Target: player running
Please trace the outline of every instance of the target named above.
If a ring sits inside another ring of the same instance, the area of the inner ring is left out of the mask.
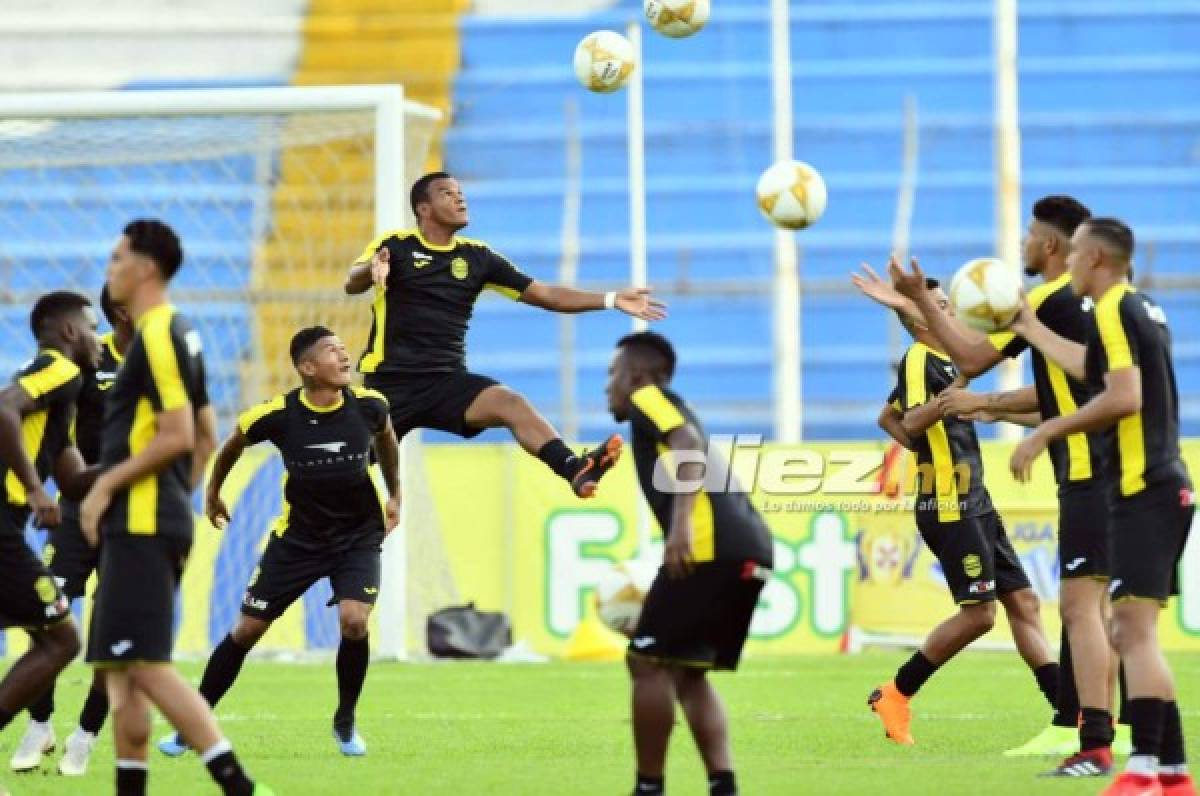
[[[958,379],[958,372],[950,358],[939,349],[929,328],[902,318],[915,341],[902,358],[897,380],[894,409],[902,413],[900,441],[908,440],[916,455],[919,491],[913,508],[921,537],[940,563],[949,588],[960,610],[933,630],[916,653],[897,672],[894,680],[874,689],[867,702],[882,720],[887,737],[902,745],[912,745],[910,700],[936,671],[970,643],[990,631],[994,625],[997,599],[1003,606],[1019,653],[1032,671],[1043,696],[1054,705],[1058,665],[1053,662],[1041,623],[1038,602],[984,485],[982,459],[973,423],[954,416],[943,417],[935,397]],[[935,279],[922,282],[942,311],[950,304]]]
[[[213,778],[227,796],[261,796],[270,790],[249,780],[206,703],[171,665],[175,603],[181,573],[192,542],[193,522],[190,498],[197,467],[194,457],[198,426],[210,424],[211,407],[204,412],[204,368],[199,335],[168,301],[167,284],[182,264],[183,252],[175,232],[156,219],[129,222],[114,249],[107,273],[112,299],[127,309],[137,328],[107,400],[101,459],[104,469],[79,509],[82,532],[95,545],[103,533],[97,589],[87,644],[87,660],[104,672],[113,713],[117,793],[137,796],[146,793],[151,704],[198,749]]]
[[[101,310],[113,331],[100,337],[100,361],[98,367],[82,369],[83,382],[77,403],[76,444],[85,461],[91,465],[99,461],[105,395],[115,380],[117,371],[134,333],[128,314],[112,300],[106,285],[101,294]],[[87,582],[98,562],[98,550],[87,544],[79,528],[79,503],[64,497],[60,502],[62,523],[50,529],[47,543],[43,551],[43,562],[59,583],[66,597],[73,601],[84,596]],[[84,776],[98,734],[108,713],[108,701],[102,673],[95,669],[92,683],[80,713],[78,726],[65,740],[63,756],[58,763],[58,772],[65,776]],[[54,708],[54,684],[29,708],[30,722],[9,764],[14,771],[27,771],[39,767],[44,754],[54,749],[55,737],[51,721]]]
[[[701,424],[684,400],[669,388],[677,360],[671,344],[657,333],[643,332],[621,338],[611,364],[606,392],[610,411],[618,422],[632,422],[632,443],[639,484],[665,537],[664,562],[648,593],[626,657],[633,684],[632,709],[637,762],[636,796],[664,793],[664,766],[669,738],[675,721],[675,702],[681,705],[708,774],[710,795],[737,794],[724,707],[706,676],[708,669],[736,670],[758,597],[773,564],[773,544],[767,526],[741,490],[710,493],[697,486],[704,478],[704,465],[691,458],[672,465],[668,451],[707,451],[707,440]]]
[[[388,398],[395,434],[400,440],[414,427],[434,428],[470,438],[487,428],[506,426],[526,452],[537,457],[568,482],[579,497],[592,497],[599,481],[620,456],[621,438],[614,434],[599,447],[579,457],[570,450],[553,427],[520,394],[488,377],[466,371],[464,339],[476,300],[485,287],[534,306],[566,314],[616,308],[636,318],[651,321],[665,318],[665,306],[640,287],[602,294],[542,283],[528,277],[482,242],[455,235],[468,224],[467,204],[457,180],[443,171],[423,176],[412,185],[410,201],[418,228],[388,232],[368,244],[348,273],[345,292],[358,295],[374,287],[373,319],[368,346],[358,364],[367,384]]]
[[[380,558],[382,539],[398,524],[400,499],[397,442],[389,419],[387,400],[374,390],[351,385],[351,361],[340,338],[323,326],[300,330],[291,341],[290,354],[303,385],[246,411],[217,455],[206,493],[206,514],[216,527],[225,528],[231,515],[220,495],[221,487],[247,446],[268,440],[280,450],[287,473],[283,511],[276,523],[243,600],[239,622],[212,652],[200,685],[200,694],[214,707],[234,683],[248,653],[278,618],[317,581],[328,576],[338,605],[341,633],[336,664],[339,701],[333,720],[334,737],[344,756],[366,755],[366,744],[355,728],[355,708],[365,680],[369,660],[368,619],[380,585]],[[389,496],[383,509],[368,470],[372,450],[379,459]],[[178,756],[188,749],[177,732],[159,741],[158,748],[168,756]]]
[[[1108,439],[1112,557],[1113,640],[1126,671],[1134,750],[1124,771],[1103,793],[1113,796],[1165,793],[1174,796],[1194,796],[1196,790],[1187,769],[1182,728],[1172,675],[1157,640],[1158,616],[1170,596],[1178,593],[1178,566],[1194,515],[1194,491],[1179,445],[1179,409],[1167,318],[1160,307],[1128,283],[1134,249],[1134,234],[1122,221],[1096,217],[1081,224],[1071,238],[1068,265],[1072,290],[1095,303],[1086,346],[1053,333],[1025,306],[1013,328],[1068,374],[1091,385],[1095,395],[1075,412],[1047,420],[1018,446],[1011,457],[1011,471],[1021,482],[1029,479],[1033,462],[1051,443],[1081,433],[1103,431]]]

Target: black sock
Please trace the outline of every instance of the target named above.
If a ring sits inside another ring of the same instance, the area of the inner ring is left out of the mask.
[[[932,663],[919,649],[911,658],[898,669],[895,679],[896,688],[902,694],[908,697],[914,696],[939,667]]]
[[[1165,703],[1163,715],[1161,748],[1160,755],[1160,764],[1164,766],[1178,766],[1186,763],[1186,757],[1183,730],[1177,702],[1171,701]]]
[[[573,478],[578,470],[581,461],[566,445],[560,437],[546,443],[538,452],[538,458],[546,464],[553,471],[561,477],[569,481]]]
[[[1059,663],[1052,662],[1041,665],[1033,672],[1039,688],[1052,708],[1056,708],[1057,700],[1057,691],[1059,679]]]
[[[1079,731],[1080,741],[1080,749],[1085,752],[1094,749],[1110,747],[1114,736],[1111,713],[1105,709],[1083,707],[1081,710],[1082,720]]]
[[[717,771],[708,775],[709,792],[710,796],[737,796],[737,790],[735,778],[733,771]]]
[[[140,761],[130,761],[118,760],[116,764],[116,796],[145,796],[147,787],[148,771],[145,763]]]
[[[337,653],[336,667],[339,702],[334,718],[335,729],[343,740],[348,740],[353,729],[356,706],[364,684],[369,662],[369,645],[367,637],[357,640],[342,637]]]
[[[7,727],[14,717],[14,714],[6,709],[0,708],[0,729]]]
[[[1156,758],[1160,757],[1163,735],[1165,704],[1163,700],[1154,698],[1137,698],[1129,700],[1128,713],[1132,730],[1133,755],[1148,755]]]
[[[215,648],[204,670],[199,688],[199,692],[211,706],[215,706],[226,693],[235,681],[249,651],[236,643],[230,633]]]
[[[1125,668],[1123,662],[1118,666],[1118,693],[1119,705],[1117,719],[1118,724],[1130,725],[1131,721],[1129,715],[1129,702],[1128,691],[1125,673]]]
[[[44,723],[49,721],[54,711],[54,683],[52,683],[48,689],[38,698],[28,706],[28,711],[31,719],[38,722]]]
[[[1057,688],[1055,706],[1055,714],[1051,723],[1056,726],[1073,728],[1077,726],[1081,707],[1079,701],[1077,689],[1074,677],[1072,656],[1066,629],[1062,631],[1061,640]]]
[[[94,735],[99,734],[109,711],[109,704],[106,689],[103,684],[93,682],[80,713],[79,725],[81,729]]]
[[[254,789],[254,784],[247,776],[232,750],[228,748],[210,759],[205,764],[213,779],[221,788],[225,796],[252,796]]]
[[[648,777],[638,773],[635,793],[639,796],[662,796],[665,792],[664,777]]]

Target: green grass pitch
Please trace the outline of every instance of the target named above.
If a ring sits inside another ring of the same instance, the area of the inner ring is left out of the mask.
[[[272,785],[280,796],[348,794],[628,794],[633,788],[627,680],[621,664],[381,664],[372,666],[358,720],[371,749],[367,759],[342,759],[331,742],[329,721],[335,697],[333,665],[251,662],[217,713],[224,728],[253,775]],[[1050,760],[1006,760],[999,752],[1025,740],[1049,719],[1033,680],[1015,654],[968,653],[937,675],[914,703],[915,748],[900,748],[884,740],[879,723],[864,705],[871,687],[890,676],[905,654],[872,651],[860,655],[747,661],[740,672],[713,677],[730,713],[735,762],[741,788],[745,794],[1012,794],[1017,793],[1090,794],[1100,791],[1101,781],[1050,781],[1034,779]],[[1,780],[15,795],[112,793],[112,750],[108,725],[86,778],[68,781],[51,774],[52,759],[41,773],[18,775],[7,772],[7,761],[23,729],[23,716],[0,735]],[[194,754],[171,761],[152,749],[150,793],[177,796],[217,793]],[[669,793],[704,794],[703,772],[684,723],[679,723],[673,737],[667,779]],[[1200,739],[1200,655],[1172,656],[1193,755]],[[55,724],[60,741],[70,732],[86,687],[88,670],[75,664],[61,680]],[[184,673],[196,679],[200,665],[186,664]],[[155,740],[168,729],[157,719]]]

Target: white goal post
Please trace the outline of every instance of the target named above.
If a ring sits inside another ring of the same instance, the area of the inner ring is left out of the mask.
[[[409,225],[408,185],[422,167],[442,113],[406,98],[399,85],[32,93],[0,95],[0,198],[11,212],[0,214],[0,330],[27,314],[28,303],[38,292],[75,288],[97,298],[103,258],[130,211],[182,221],[187,286],[175,289],[201,313],[207,305],[239,305],[237,319],[212,321],[213,333],[254,338],[240,355],[205,346],[208,364],[226,357],[228,407],[256,403],[295,378],[287,361],[279,368],[262,350],[263,335],[291,335],[298,323],[325,323],[337,330],[329,315],[365,339],[370,314],[367,301],[349,303],[328,275],[341,273],[366,242],[380,232]],[[409,647],[407,530],[412,520],[414,494],[405,496],[401,528],[385,544],[374,653],[384,657],[405,658]],[[419,455],[419,440],[404,444],[401,459],[405,478]],[[240,241],[237,255],[224,251],[223,240],[231,235]],[[223,551],[208,562],[193,560],[190,566],[222,567]],[[214,589],[224,576],[218,571],[207,584]],[[221,265],[206,273],[208,261]],[[239,574],[249,565],[238,559]]]

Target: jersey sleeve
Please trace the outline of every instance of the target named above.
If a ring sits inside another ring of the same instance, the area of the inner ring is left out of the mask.
[[[631,396],[632,409],[631,420],[635,425],[647,431],[657,440],[662,440],[671,432],[685,425],[687,421],[683,413],[667,394],[655,385],[647,385],[633,392]]]
[[[65,357],[48,354],[42,354],[29,364],[17,378],[17,382],[28,394],[38,408],[42,409],[57,404],[74,404],[83,388],[83,375],[78,366]]]
[[[383,394],[376,390],[364,387],[355,386],[353,389],[372,434],[377,434],[385,428],[389,412],[389,404],[387,399]]]
[[[150,398],[154,411],[159,413],[173,411],[196,403],[198,381],[203,378],[199,335],[174,313],[158,312],[148,321],[141,331],[151,385]]]
[[[485,264],[485,287],[494,290],[516,301],[534,280],[515,267],[508,259],[489,248],[485,247],[483,253]]]
[[[1028,346],[1027,340],[1009,331],[994,332],[987,335],[990,344],[1005,357],[1014,358],[1020,355]]]
[[[928,401],[929,393],[927,382],[927,355],[925,350],[919,347],[909,348],[903,359],[899,371],[896,393],[899,404],[899,408],[903,411],[923,405]]]
[[[387,243],[391,239],[398,236],[396,231],[389,231],[368,242],[360,254],[355,260],[353,264],[358,264],[368,262],[374,257],[375,253]]]
[[[1124,298],[1120,300],[1097,303],[1096,318],[1100,344],[1104,352],[1105,364],[1105,372],[1111,372],[1139,365],[1137,327],[1132,315],[1135,310],[1135,303]]]
[[[902,410],[902,404],[900,400],[899,387],[895,386],[888,395],[886,401],[887,405],[897,410]]]
[[[286,404],[286,395],[279,395],[247,410],[239,416],[237,426],[250,444],[256,444],[263,441],[273,441],[277,439],[283,426]]]

